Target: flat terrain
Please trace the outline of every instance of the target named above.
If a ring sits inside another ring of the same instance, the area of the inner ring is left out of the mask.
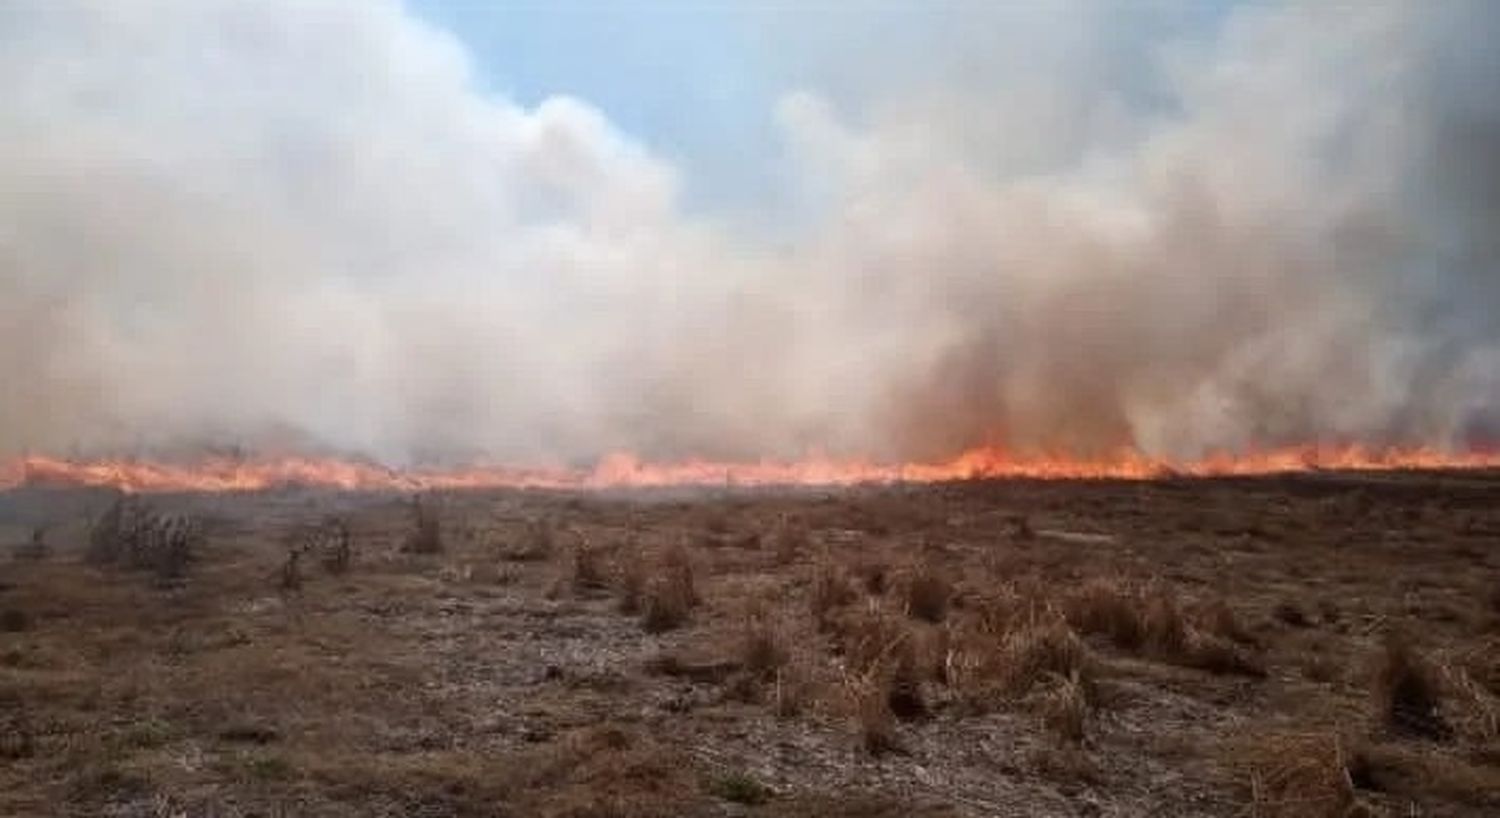
[[[0,816],[701,816],[1500,815],[1500,474],[1455,472],[1139,482],[987,482],[833,490],[737,490],[595,494],[505,491],[411,497],[295,490],[238,495],[148,496],[120,504],[106,491],[24,489],[0,498]]]

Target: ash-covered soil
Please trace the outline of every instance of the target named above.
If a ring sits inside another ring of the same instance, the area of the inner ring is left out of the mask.
[[[239,495],[145,497],[119,505],[108,491],[24,490],[0,499],[0,815],[241,816],[779,816],[1500,815],[1500,474],[1464,472],[1133,482],[992,482],[834,490],[740,490],[589,494],[505,491],[409,497],[300,490]]]

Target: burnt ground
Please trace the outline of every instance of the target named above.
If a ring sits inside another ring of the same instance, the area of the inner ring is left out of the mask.
[[[1497,815],[1500,803],[1500,473],[1427,473],[1134,482],[988,482],[834,490],[652,492],[615,495],[504,491],[412,498],[296,490],[238,495],[149,497],[145,504],[199,521],[190,552],[130,558],[129,532],[107,527],[108,493],[31,489],[0,496],[0,599],[0,815],[245,816],[466,816]],[[341,564],[338,527],[348,527],[349,562]]]

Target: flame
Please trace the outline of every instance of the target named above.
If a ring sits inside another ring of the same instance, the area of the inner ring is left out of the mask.
[[[624,453],[604,457],[593,468],[476,466],[458,468],[397,470],[364,461],[311,457],[207,457],[189,463],[128,458],[81,461],[29,455],[0,465],[0,490],[27,485],[111,487],[130,492],[240,492],[299,486],[357,490],[412,490],[508,488],[599,489],[612,487],[838,485],[907,482],[925,483],[969,479],[1150,479],[1174,476],[1240,476],[1324,470],[1411,470],[1500,468],[1500,451],[1449,451],[1419,447],[1381,448],[1345,445],[1291,447],[1235,453],[1218,453],[1186,461],[1155,458],[1127,449],[1109,457],[1082,459],[1067,456],[1019,455],[994,447],[979,447],[942,462],[894,464],[816,456],[801,460],[733,463],[693,460],[655,464]]]

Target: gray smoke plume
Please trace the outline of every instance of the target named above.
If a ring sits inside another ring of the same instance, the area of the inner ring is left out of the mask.
[[[653,457],[789,457],[812,450],[883,457],[939,457],[982,442],[1092,454],[1132,446],[1156,455],[1191,456],[1212,448],[1331,441],[1470,447],[1500,437],[1500,61],[1500,13],[1486,1],[1254,4],[1228,15],[1208,37],[1181,34],[1182,9],[1087,3],[942,5],[934,28],[895,54],[834,49],[816,33],[838,19],[802,21],[804,91],[788,95],[774,113],[786,140],[784,212],[770,230],[683,209],[678,171],[584,102],[559,96],[528,109],[483,92],[459,43],[385,0],[15,0],[0,7],[0,452],[90,453],[229,443],[354,451],[392,460],[586,458],[625,448]]]

